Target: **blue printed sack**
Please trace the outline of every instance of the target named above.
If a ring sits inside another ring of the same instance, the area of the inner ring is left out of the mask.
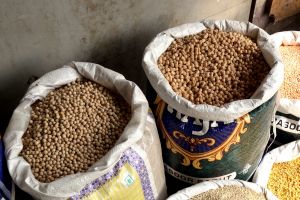
[[[147,96],[155,115],[158,125],[162,146],[165,169],[168,176],[181,183],[190,184],[195,184],[202,181],[218,179],[235,179],[248,180],[256,169],[261,159],[270,136],[270,124],[274,114],[276,94],[283,80],[283,67],[279,57],[279,53],[266,32],[251,23],[247,23],[227,20],[215,21],[206,20],[201,22],[186,24],[173,28],[167,30],[157,35],[145,49],[143,61],[143,67],[147,77],[152,87],[148,87]],[[176,94],[157,66],[157,61],[161,54],[167,49],[174,39],[201,32],[201,31],[207,28],[217,28],[224,31],[232,31],[239,32],[255,39],[271,69],[269,73],[255,92],[250,99],[239,100],[224,105],[220,107],[204,104],[197,105]]]

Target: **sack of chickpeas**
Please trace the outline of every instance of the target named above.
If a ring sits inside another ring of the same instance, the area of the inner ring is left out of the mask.
[[[283,145],[267,153],[264,157],[253,177],[253,182],[258,184],[269,189],[275,195],[280,199],[285,200],[300,200],[300,140],[298,140],[293,142]]]
[[[283,80],[283,68],[278,51],[265,31],[250,23],[225,20],[215,21],[206,20],[196,23],[185,24],[165,31],[157,35],[150,44],[146,47],[143,60],[143,68],[152,87],[148,87],[147,96],[157,121],[161,139],[165,169],[168,176],[172,182],[178,180],[184,186],[208,180],[221,179],[235,179],[248,180],[256,168],[263,154],[270,136],[270,125],[274,112],[276,94]]]
[[[288,31],[284,32],[279,32],[272,35],[271,38],[275,41],[277,49],[279,48],[281,56],[284,66],[284,81],[279,91],[280,93],[280,98],[278,108],[276,114],[275,120],[277,131],[278,139],[277,137],[278,142],[283,143],[287,143],[295,140],[300,138],[300,79],[299,81],[300,73],[300,31]]]
[[[145,199],[149,200],[160,199],[165,199],[166,195],[165,179],[159,138],[154,119],[148,105],[146,98],[136,84],[127,80],[120,74],[96,64],[77,62],[71,64],[46,74],[32,84],[14,112],[4,137],[8,167],[10,174],[17,185],[36,199]]]
[[[226,200],[278,200],[270,191],[265,188],[260,186],[257,184],[239,180],[226,180],[228,181],[221,180],[216,181],[208,181],[197,184],[179,191],[168,198],[167,200]]]

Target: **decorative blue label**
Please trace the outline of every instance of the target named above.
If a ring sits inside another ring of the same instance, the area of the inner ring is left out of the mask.
[[[162,132],[163,136],[166,140],[166,147],[174,153],[178,153],[183,156],[182,165],[187,166],[191,165],[198,170],[202,168],[200,161],[203,160],[207,160],[211,162],[222,159],[224,153],[228,151],[231,145],[240,142],[240,134],[243,134],[248,130],[243,126],[250,123],[250,118],[248,114],[238,119],[231,122],[203,121],[205,120],[197,119],[183,115],[172,108],[164,102],[158,97],[155,102],[158,106],[157,107],[156,113],[158,117],[158,125]]]
[[[220,122],[208,122],[190,117],[186,117],[187,120],[181,121],[183,120],[177,118],[178,112],[172,109],[168,105],[169,109],[164,110],[162,114],[162,122],[164,131],[170,136],[173,141],[185,150],[192,153],[205,153],[213,150],[225,142],[228,138],[234,131],[237,125],[236,120],[230,123]],[[202,130],[209,129],[206,131]]]

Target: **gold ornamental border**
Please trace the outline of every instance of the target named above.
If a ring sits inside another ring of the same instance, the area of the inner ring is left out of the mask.
[[[188,166],[192,164],[194,168],[198,169],[202,169],[200,161],[203,160],[207,160],[211,162],[222,159],[225,152],[228,152],[231,146],[240,142],[240,135],[245,133],[248,129],[243,126],[250,123],[250,118],[249,113],[237,119],[237,125],[227,140],[226,140],[216,148],[207,152],[203,153],[191,153],[185,150],[177,144],[172,139],[167,132],[162,121],[162,116],[166,103],[158,97],[157,97],[154,103],[157,104],[156,114],[158,117],[158,126],[162,129],[163,136],[166,140],[166,147],[171,150],[174,154],[179,153],[184,157],[181,164],[185,166]],[[201,140],[211,140],[211,138],[204,138]]]

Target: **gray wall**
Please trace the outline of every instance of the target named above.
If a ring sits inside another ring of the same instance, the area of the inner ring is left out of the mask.
[[[122,73],[129,79],[136,82],[141,88],[145,88],[146,79],[141,68],[141,60],[144,48],[156,34],[166,29],[183,23],[206,19],[233,19],[247,22],[250,10],[251,0],[171,0],[81,0],[0,0],[0,53],[1,57],[0,72],[0,121],[9,118],[12,111],[26,90],[29,77],[34,76],[40,76],[45,73],[73,60],[95,62]]]

